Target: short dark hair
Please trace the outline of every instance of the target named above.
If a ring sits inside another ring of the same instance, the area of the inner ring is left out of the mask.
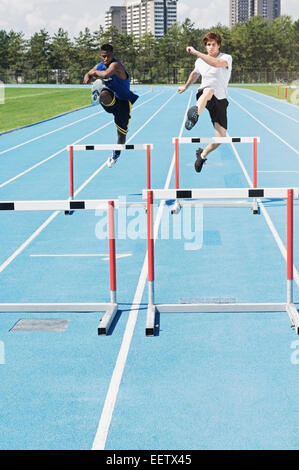
[[[103,44],[101,47],[101,51],[103,51],[113,53],[113,46],[110,44]]]
[[[204,36],[203,41],[205,47],[208,41],[215,40],[220,47],[221,45],[222,39],[220,35],[216,32],[209,32]]]

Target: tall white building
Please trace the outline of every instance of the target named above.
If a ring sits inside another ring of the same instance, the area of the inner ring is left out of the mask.
[[[237,23],[244,23],[252,16],[256,15],[260,15],[268,19],[270,23],[276,18],[280,16],[281,12],[281,7],[280,0],[230,0],[230,27],[234,26]]]
[[[113,26],[113,27],[117,28],[120,33],[124,33],[126,32],[127,24],[127,20],[126,7],[124,6],[111,6],[109,10],[105,12],[105,29],[107,29]]]
[[[137,37],[141,37],[146,33],[152,33],[156,39],[164,36],[170,26],[177,21],[177,0],[124,0],[124,7],[111,7],[108,13],[106,11],[106,16],[105,27],[116,26],[116,8],[125,9],[126,13],[126,30],[128,34],[132,34]]]

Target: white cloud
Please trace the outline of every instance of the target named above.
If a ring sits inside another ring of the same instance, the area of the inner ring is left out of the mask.
[[[179,0],[178,5],[178,19],[181,23],[187,16],[195,25],[195,27],[202,28],[206,28],[220,23],[224,25],[229,25],[229,1],[217,0],[212,3],[207,4],[206,0],[187,0],[181,1]]]
[[[60,26],[72,36],[76,35],[87,27],[92,31],[97,30],[100,24],[104,25],[105,12],[113,5],[123,5],[125,0],[107,0],[105,2],[97,2],[91,0],[0,0],[0,29],[19,31],[23,31],[26,37],[29,37],[36,32],[44,28],[51,34],[55,33]],[[229,0],[214,0],[212,3],[205,0],[178,0],[178,19],[181,23],[187,16],[198,27],[202,28],[212,26],[220,22],[225,25],[229,25]],[[281,0],[282,10],[282,14],[288,14],[292,16],[293,20],[298,19],[299,13],[298,0]]]

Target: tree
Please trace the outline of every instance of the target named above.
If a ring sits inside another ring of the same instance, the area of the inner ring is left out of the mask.
[[[298,69],[298,59],[296,62],[296,52],[298,43],[293,41],[297,39],[293,36],[294,30],[292,27],[291,16],[281,16],[273,21],[272,26],[272,31],[273,53],[270,61],[269,62],[270,67],[275,71],[280,70],[288,70],[286,69],[294,70]]]
[[[97,59],[96,58],[98,48],[96,46],[96,41],[94,35],[91,34],[89,28],[85,28],[84,32],[80,31],[79,35],[74,38],[74,47],[76,63],[76,67],[85,71],[90,69],[95,63]]]
[[[156,41],[152,33],[147,33],[138,40],[137,47],[137,54],[136,67],[134,71],[134,78],[139,81],[152,83],[156,80],[156,76],[158,71],[156,58],[157,56],[157,46]]]
[[[12,30],[7,34],[7,66],[12,69],[19,73],[24,69],[27,44],[27,43],[22,32],[16,33]]]
[[[31,38],[28,43],[28,47],[27,56],[28,64],[31,68],[36,69],[49,69],[50,49],[50,36],[46,30],[42,29],[39,33],[35,33]]]
[[[87,27],[72,40],[61,27],[52,38],[44,29],[33,35],[29,41],[25,40],[22,32],[0,30],[0,68],[9,70],[16,75],[22,72],[26,66],[38,71],[38,80],[60,80],[58,71],[52,79],[48,73],[41,77],[41,69],[63,70],[64,80],[81,82],[84,72],[100,61],[99,53],[101,44],[110,43],[114,46],[115,55],[125,66],[132,78],[138,81],[168,83],[185,82],[194,65],[194,56],[186,53],[186,46],[191,45],[205,53],[202,39],[208,30],[195,28],[190,19],[186,18],[182,24],[173,24],[162,38],[156,40],[151,33],[137,39],[133,34],[120,33],[114,26],[106,30],[101,26],[92,34]],[[233,56],[233,68],[232,81],[274,81],[280,77],[286,80],[299,69],[299,51],[297,45],[299,41],[299,19],[293,23],[289,16],[282,16],[274,20],[271,24],[260,16],[254,16],[244,24],[237,24],[230,29],[220,24],[213,26],[209,30],[219,32],[222,37],[222,50]],[[36,80],[37,73],[33,74],[29,80]],[[260,74],[264,70],[271,71],[266,75]]]
[[[50,58],[49,62],[52,69],[57,69],[64,70],[69,68],[72,64],[74,48],[73,44],[69,38],[68,33],[61,28],[59,28],[57,32],[53,36],[50,48]]]
[[[0,30],[0,68],[6,69],[7,67],[8,69],[8,35],[5,30]]]

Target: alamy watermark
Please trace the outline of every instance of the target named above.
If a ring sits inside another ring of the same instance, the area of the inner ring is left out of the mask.
[[[0,365],[3,364],[1,365],[5,364],[5,346],[3,341],[0,341]]]
[[[195,207],[185,206],[176,214],[172,214],[173,205],[165,205],[163,211],[163,215],[160,222],[157,238],[164,240],[172,239],[185,241],[184,246],[184,250],[198,250],[202,248],[203,242],[203,206],[199,205]],[[145,206],[135,205],[126,206],[126,198],[121,196],[118,200],[118,209],[115,216],[116,224],[116,229],[115,238],[120,240],[129,239],[133,240],[142,239],[147,240],[147,215],[145,210]],[[108,233],[108,217],[107,210],[97,209],[96,216],[100,218],[96,225],[95,232],[97,239],[107,239]],[[153,220],[156,220],[158,207],[154,205],[153,210]]]
[[[4,88],[4,84],[0,79],[0,104],[4,104],[5,100]]]
[[[294,350],[291,355],[291,363],[295,365],[298,365],[299,363],[299,340],[296,340],[291,343],[291,349],[295,349]]]

